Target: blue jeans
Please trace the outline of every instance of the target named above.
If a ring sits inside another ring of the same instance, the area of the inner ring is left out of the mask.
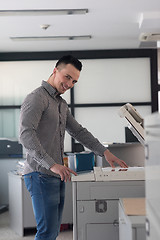
[[[35,238],[35,240],[55,240],[59,233],[62,216],[62,214],[64,203],[65,187],[65,183],[59,178],[58,178],[37,172],[32,172],[32,173],[24,175],[24,178],[25,184],[31,196],[33,209],[37,225],[37,232]]]

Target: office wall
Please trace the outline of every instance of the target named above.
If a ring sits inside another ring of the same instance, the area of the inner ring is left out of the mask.
[[[125,134],[124,129],[127,124],[124,119],[121,119],[118,115],[119,107],[86,107],[85,104],[100,103],[112,103],[141,102],[151,102],[150,58],[132,58],[100,59],[79,59],[82,61],[83,67],[79,81],[74,88],[75,117],[79,122],[90,130],[95,136],[99,138],[101,142],[125,142]],[[56,60],[42,61],[14,61],[0,62],[0,81],[1,85],[0,92],[0,106],[14,106],[21,105],[26,95],[36,87],[40,86],[42,80],[47,80],[50,74],[52,73]],[[19,109],[0,109],[0,137],[18,138],[19,120]],[[151,106],[142,106],[137,108],[143,117],[151,113]],[[66,133],[65,146],[65,151],[71,151],[71,137]],[[69,105],[70,103],[70,93],[69,91],[63,95]],[[77,104],[85,106],[76,107]]]
[[[82,60],[83,66],[83,70],[80,77],[79,82],[72,91],[67,93],[64,97],[70,105],[71,110],[77,120],[90,130],[95,136],[99,138],[101,142],[125,142],[124,129],[127,124],[124,119],[120,118],[117,113],[120,106],[131,101],[138,111],[143,117],[147,115],[152,111],[157,110],[157,64],[156,50],[133,50],[113,50],[68,52],[20,53],[0,53],[0,137],[14,138],[18,138],[19,118],[20,106],[26,94],[40,85],[42,80],[46,80],[51,73],[55,62],[62,56],[68,54],[72,54]],[[1,178],[0,191],[0,204],[8,203],[7,175],[9,171],[15,169],[17,160],[10,159],[0,160],[0,174]],[[65,151],[70,151],[72,147],[70,136],[66,134],[65,145]]]

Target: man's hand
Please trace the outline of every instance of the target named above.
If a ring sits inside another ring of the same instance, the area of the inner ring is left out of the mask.
[[[60,175],[61,179],[61,181],[63,181],[67,182],[67,180],[71,181],[71,173],[75,175],[75,176],[78,174],[69,168],[65,166],[58,164],[54,164],[50,169],[51,171],[55,173]]]
[[[124,168],[128,168],[127,164],[122,160],[121,160],[114,155],[108,150],[107,149],[104,153],[105,158],[108,163],[109,163],[112,168],[115,168],[115,163],[119,165],[120,167]]]

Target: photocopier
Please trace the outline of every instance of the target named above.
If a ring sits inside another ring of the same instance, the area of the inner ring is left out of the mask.
[[[145,197],[145,175],[144,166],[134,166],[134,162],[130,165],[132,166],[125,169],[118,167],[114,169],[110,168],[112,167],[95,166],[93,170],[89,172],[85,173],[80,173],[76,176],[72,176],[73,200],[73,240],[119,240],[118,217],[118,204],[119,198]],[[128,122],[130,128],[133,133],[138,139],[143,146],[144,144],[144,137],[143,120],[132,105],[128,103],[121,107],[118,114],[122,117],[125,117]]]

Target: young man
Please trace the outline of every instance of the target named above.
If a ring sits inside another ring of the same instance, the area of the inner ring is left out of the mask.
[[[105,157],[111,166],[114,167],[114,163],[116,163],[122,167],[127,167],[126,163],[115,156],[110,152],[88,131],[77,122],[71,114],[69,110],[66,102],[60,95],[73,87],[78,81],[82,67],[81,61],[69,55],[61,58],[57,63],[52,73],[47,82],[43,81],[41,86],[29,94],[25,99],[21,107],[20,124],[20,140],[26,150],[26,159],[24,171],[24,178],[26,186],[31,195],[33,208],[37,225],[37,232],[34,240],[55,240],[58,235],[60,227],[64,201],[65,183],[67,180],[71,181],[71,174],[77,175],[76,173],[63,165],[63,153],[65,129],[74,138],[95,153]]]

